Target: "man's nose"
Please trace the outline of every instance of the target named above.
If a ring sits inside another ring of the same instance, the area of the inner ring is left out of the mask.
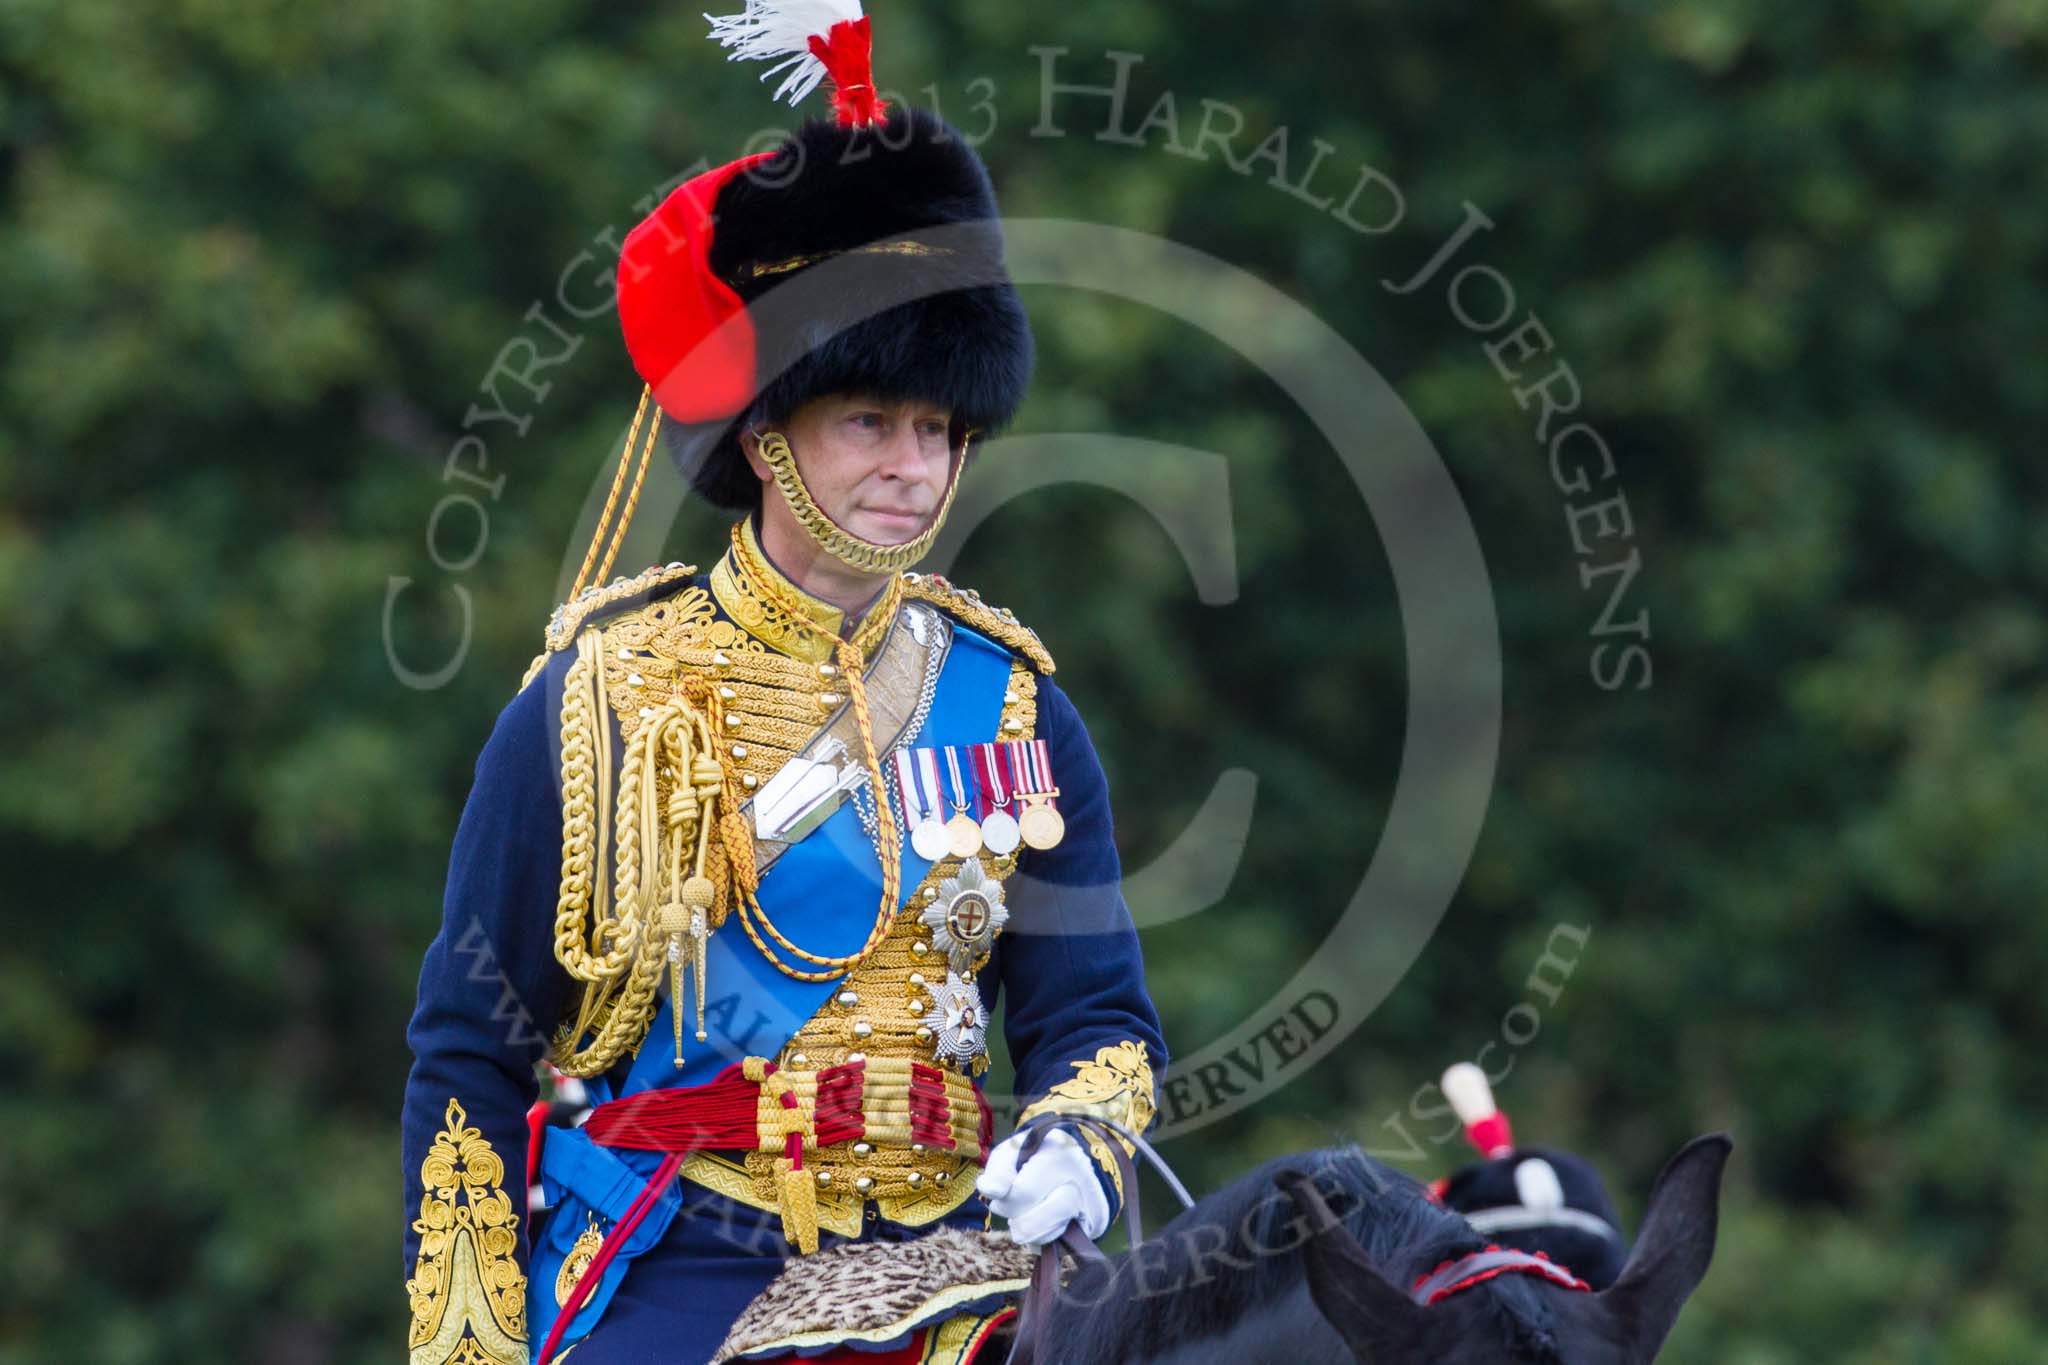
[[[913,482],[921,482],[927,477],[932,456],[921,440],[915,424],[901,424],[892,432],[887,443],[881,469],[885,474]]]

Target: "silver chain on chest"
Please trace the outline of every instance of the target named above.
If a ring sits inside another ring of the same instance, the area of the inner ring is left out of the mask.
[[[920,605],[912,605],[904,609],[913,616],[913,629],[920,639],[932,635],[916,704],[897,741],[877,757],[885,777],[884,788],[899,830],[904,830],[906,818],[894,782],[887,780],[892,759],[919,736],[934,700],[937,683],[945,661],[950,628],[938,613]],[[852,794],[857,815],[867,838],[879,848],[879,824],[870,783],[863,783],[854,788]]]

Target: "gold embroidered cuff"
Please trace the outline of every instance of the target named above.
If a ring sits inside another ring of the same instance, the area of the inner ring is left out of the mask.
[[[443,1125],[421,1166],[421,1215],[412,1227],[421,1237],[415,1276],[406,1284],[413,1308],[409,1342],[411,1365],[523,1365],[526,1360],[526,1276],[518,1261],[518,1218],[503,1187],[504,1164],[479,1129],[468,1125],[463,1105],[450,1098]]]
[[[1142,1134],[1154,1116],[1154,1084],[1143,1040],[1127,1040],[1099,1048],[1092,1060],[1074,1059],[1075,1077],[1052,1087],[1045,1097],[1019,1112],[1018,1126],[1041,1113],[1089,1114],[1117,1122],[1132,1132]],[[1092,1131],[1083,1134],[1089,1149],[1113,1185],[1121,1202],[1125,1193],[1116,1159],[1103,1139]],[[1135,1147],[1125,1139],[1117,1138],[1127,1155],[1135,1155]]]

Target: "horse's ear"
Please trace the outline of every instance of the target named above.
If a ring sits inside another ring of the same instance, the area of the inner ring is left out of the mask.
[[[1654,1359],[1683,1305],[1706,1273],[1715,1246],[1721,1178],[1733,1143],[1725,1133],[1713,1133],[1693,1139],[1669,1161],[1655,1182],[1633,1251],[1617,1280],[1598,1299],[1620,1326],[1636,1361]]]
[[[1308,1220],[1313,1233],[1303,1248],[1308,1284],[1313,1302],[1361,1363],[1406,1358],[1406,1348],[1422,1325],[1422,1309],[1387,1283],[1368,1260],[1362,1248],[1322,1196],[1310,1176],[1290,1171],[1276,1178]]]

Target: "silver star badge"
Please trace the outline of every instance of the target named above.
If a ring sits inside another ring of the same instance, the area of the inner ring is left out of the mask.
[[[951,1060],[964,1067],[985,1051],[987,1018],[977,984],[963,979],[957,972],[949,970],[944,986],[937,991],[934,1006],[924,1017],[923,1024],[932,1031],[935,1039],[935,1057],[940,1060]]]
[[[939,883],[937,898],[922,911],[921,921],[931,932],[933,944],[945,953],[954,971],[968,971],[976,961],[990,951],[995,937],[1008,918],[1002,883],[986,875],[979,859],[970,857],[963,862],[957,874]]]

